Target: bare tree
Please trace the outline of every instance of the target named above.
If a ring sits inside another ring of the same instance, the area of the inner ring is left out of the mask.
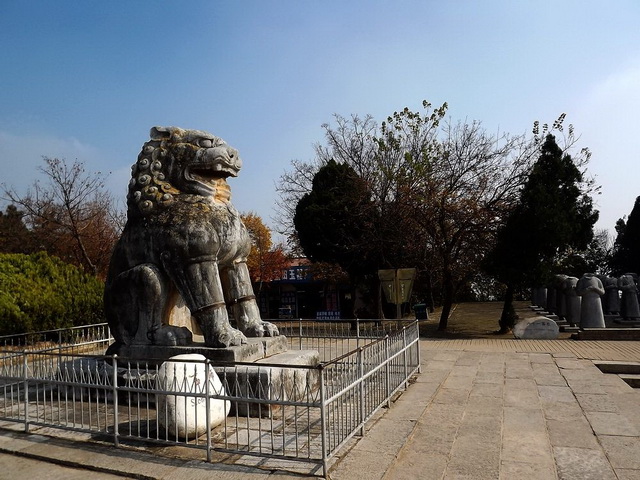
[[[310,191],[314,174],[331,160],[349,165],[367,184],[375,209],[376,221],[368,237],[367,248],[374,248],[379,254],[381,268],[414,266],[421,270],[428,284],[441,287],[443,308],[439,327],[445,330],[456,292],[479,272],[481,259],[491,245],[497,230],[517,201],[518,193],[539,150],[538,133],[532,138],[526,135],[488,134],[479,122],[453,122],[445,120],[447,103],[437,108],[425,101],[421,112],[414,112],[406,108],[393,114],[379,125],[369,116],[363,118],[335,116],[335,126],[323,125],[326,143],[317,145],[315,159],[310,162],[294,162],[292,171],[282,176],[278,187],[281,197],[282,214],[286,221],[280,224],[292,232],[290,219],[300,198]],[[572,126],[566,139],[568,147],[575,141]],[[562,129],[563,116],[551,128]],[[549,130],[549,126],[542,126],[543,132]]]
[[[37,181],[27,190],[26,195],[20,195],[14,188],[1,185],[5,198],[23,209],[27,226],[33,231],[41,248],[70,262],[83,267],[95,274],[104,273],[108,266],[110,254],[122,228],[122,214],[116,210],[114,200],[104,189],[105,176],[99,172],[92,174],[87,173],[82,162],[76,161],[70,165],[63,159],[43,157],[45,165],[38,168],[45,176],[45,182]]]
[[[512,136],[505,134],[497,136],[487,134],[479,122],[463,123],[446,122],[439,140],[428,149],[415,150],[412,139],[399,138],[395,135],[398,150],[404,151],[409,161],[408,171],[404,175],[407,186],[401,199],[406,205],[425,239],[425,250],[434,257],[441,275],[443,308],[438,329],[445,330],[456,292],[470,281],[480,268],[480,262],[491,245],[498,227],[517,201],[518,193],[533,160],[534,149],[524,136]],[[411,131],[420,119],[406,116],[396,120],[402,125],[408,123]]]

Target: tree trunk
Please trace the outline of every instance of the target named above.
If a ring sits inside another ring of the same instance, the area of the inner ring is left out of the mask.
[[[443,305],[438,327],[438,331],[445,331],[447,328],[449,315],[450,315],[453,303],[454,291],[454,285],[453,280],[449,272],[444,272],[443,277]]]
[[[378,281],[377,284],[376,296],[377,318],[381,320],[385,320],[383,305],[383,298],[382,285],[380,281]]]
[[[429,313],[433,313],[435,309],[435,305],[433,295],[432,280],[431,273],[427,271],[426,283],[427,281],[427,293],[426,304],[429,310]]]
[[[498,333],[502,334],[510,332],[514,325],[517,318],[513,304],[514,293],[514,289],[512,285],[507,285],[507,289],[505,293],[505,299],[501,316],[499,323],[500,329]]]

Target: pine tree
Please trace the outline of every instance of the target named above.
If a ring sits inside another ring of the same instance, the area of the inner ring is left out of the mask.
[[[314,175],[312,191],[302,197],[296,207],[294,222],[299,242],[306,256],[313,262],[323,262],[336,263],[348,273],[357,276],[374,271],[376,267],[371,265],[366,246],[370,241],[370,228],[372,221],[372,209],[371,196],[366,184],[350,166],[331,160]]]
[[[509,216],[503,228],[499,231],[495,247],[485,259],[485,270],[507,286],[504,309],[500,321],[501,332],[509,331],[516,320],[512,304],[515,288],[545,283],[552,272],[553,262],[557,255],[570,248],[585,249],[593,237],[593,226],[598,218],[598,212],[594,210],[591,198],[583,190],[583,175],[574,163],[570,155],[563,153],[550,133],[542,145],[539,158],[534,165],[523,188],[518,205]]]
[[[637,197],[633,208],[626,222],[622,219],[618,220],[616,227],[617,235],[614,246],[614,251],[612,261],[612,269],[617,276],[629,272],[640,273],[640,197]]]

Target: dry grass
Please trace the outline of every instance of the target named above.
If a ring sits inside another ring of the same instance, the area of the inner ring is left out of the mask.
[[[428,320],[420,322],[420,332],[421,336],[440,338],[513,338],[512,333],[502,334],[495,333],[499,328],[498,322],[502,311],[503,302],[474,302],[455,304],[449,318],[447,331],[443,332],[437,330],[441,309],[436,309],[435,313],[430,313]],[[528,306],[531,302],[523,301],[516,301],[514,305],[516,312],[521,319],[535,316],[535,314]]]

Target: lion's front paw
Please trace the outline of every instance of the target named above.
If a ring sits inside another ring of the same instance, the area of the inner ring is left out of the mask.
[[[277,326],[276,325],[269,322],[263,321],[262,324],[266,336],[272,337],[279,336],[279,331]]]
[[[214,335],[214,338],[210,339],[205,342],[207,346],[215,348],[226,348],[234,346],[239,346],[247,343],[247,339],[245,335],[238,330],[232,328],[228,328]]]
[[[247,328],[244,333],[249,337],[271,337],[278,336],[279,332],[277,326],[269,322],[261,321]]]

